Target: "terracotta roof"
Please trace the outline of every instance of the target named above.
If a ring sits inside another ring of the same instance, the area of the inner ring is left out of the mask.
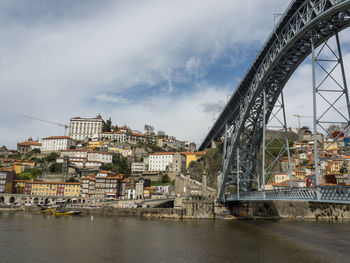
[[[42,143],[41,143],[37,141],[26,141],[28,142],[23,142],[16,144],[19,146],[42,146]]]
[[[195,155],[195,153],[190,151],[186,151],[184,152],[180,152],[181,154],[186,155]]]
[[[132,135],[140,137],[144,137],[144,135],[140,133],[132,133]]]
[[[61,150],[61,152],[87,152],[91,150],[86,149],[69,149],[67,150]]]
[[[73,140],[73,139],[67,136],[53,136],[49,137],[43,138],[43,140],[58,139],[68,139]]]
[[[176,153],[174,152],[158,152],[151,154],[152,155],[173,155]]]
[[[80,183],[78,182],[46,182],[36,181],[20,180],[15,180],[15,182],[22,182],[34,184],[57,184],[72,185],[80,185]]]
[[[4,168],[0,168],[0,171],[8,172],[12,172],[14,170],[12,168],[2,167]]]

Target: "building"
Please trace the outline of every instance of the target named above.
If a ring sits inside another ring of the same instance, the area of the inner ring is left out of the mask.
[[[126,142],[127,134],[121,131],[115,131],[113,132],[105,132],[101,133],[100,138],[103,140],[111,140],[118,143],[124,143]]]
[[[34,168],[36,164],[35,161],[27,160],[15,160],[13,164],[13,169],[16,174],[19,174],[23,172],[27,169]]]
[[[157,152],[159,153],[154,153],[149,156],[149,171],[163,171],[170,170],[174,172],[179,172],[185,169],[186,167],[186,156],[179,153],[169,152]]]
[[[142,174],[146,172],[147,170],[147,164],[142,162],[133,162],[131,165],[131,173],[134,174]]]
[[[137,184],[136,182],[135,189],[135,199],[140,200],[144,198],[144,184],[140,182],[138,182]]]
[[[113,158],[113,154],[109,152],[90,151],[89,151],[87,153],[87,160],[90,161],[96,161],[104,163],[112,163]]]
[[[186,152],[182,152],[180,153],[186,156],[186,169],[187,169],[190,163],[194,161],[197,161],[200,157],[204,155],[205,152],[204,151],[198,152],[184,151]]]
[[[13,191],[13,183],[15,175],[14,171],[10,168],[0,168],[0,193],[12,193]]]
[[[124,180],[124,176],[120,174],[118,175],[115,173],[107,171],[101,171],[96,174],[95,192],[93,194],[94,197],[107,198],[118,198],[119,196],[120,180]]]
[[[75,143],[73,139],[67,136],[50,136],[52,137],[43,138],[42,141],[42,151],[45,152],[50,152],[66,150],[71,148],[71,146],[75,146]]]
[[[173,159],[172,161],[169,165],[169,172],[183,172],[186,168],[186,156],[180,153],[176,153],[173,155]]]
[[[103,146],[104,145],[103,141],[99,140],[92,140],[94,141],[89,141],[88,144],[89,146],[87,147],[91,149],[98,148],[99,148]]]
[[[275,174],[274,177],[274,182],[278,184],[283,182],[287,180],[290,180],[290,175],[287,173],[277,173],[279,174]]]
[[[326,167],[327,174],[340,174],[340,166],[338,161],[328,161]]]
[[[17,151],[22,154],[25,153],[27,153],[35,149],[37,149],[41,150],[42,145],[43,144],[38,141],[34,141],[30,138],[29,137],[28,141],[22,142],[17,144]]]
[[[70,123],[70,127],[69,136],[75,140],[87,140],[90,138],[99,138],[105,126],[105,123],[100,114],[99,114],[94,118],[85,118],[77,117],[71,118]]]
[[[84,197],[93,197],[95,192],[95,189],[96,179],[94,174],[90,174],[90,175],[81,178],[81,196]]]
[[[63,160],[65,156],[69,157],[69,162],[76,165],[77,167],[82,168],[88,168],[99,167],[103,164],[112,163],[113,158],[113,154],[109,152],[103,152],[87,150],[75,149],[70,149],[72,150],[67,150],[61,151],[60,156],[56,161],[58,163],[63,163]]]
[[[8,150],[4,144],[1,148],[0,146],[0,155],[7,155],[8,154]]]
[[[155,187],[144,187],[144,189],[143,194],[144,198],[151,198],[153,194],[154,196],[155,192]]]
[[[133,154],[133,152],[131,148],[129,147],[115,147],[107,149],[112,152],[121,154],[124,157],[132,156]]]
[[[138,132],[129,132],[131,133],[126,133],[126,142],[130,144],[136,144],[140,142],[141,143],[145,143],[146,141],[145,136],[142,134]]]
[[[70,182],[48,182],[30,181],[14,180],[15,187],[15,192],[23,194],[39,196],[53,196],[74,197],[80,197],[80,183]]]

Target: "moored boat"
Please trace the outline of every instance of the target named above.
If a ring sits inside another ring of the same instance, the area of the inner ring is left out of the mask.
[[[52,215],[77,215],[81,214],[81,211],[71,211],[59,210],[52,208],[53,209],[48,209]]]

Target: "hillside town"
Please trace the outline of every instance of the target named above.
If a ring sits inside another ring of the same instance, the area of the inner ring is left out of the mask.
[[[155,198],[163,198],[174,195],[176,175],[184,174],[190,163],[201,158],[205,153],[196,151],[195,142],[181,141],[173,136],[166,135],[164,131],[160,131],[156,134],[152,126],[146,124],[144,133],[125,126],[113,126],[111,120],[104,121],[100,114],[94,118],[85,118],[77,117],[71,118],[70,123],[69,135],[63,136],[51,136],[36,140],[30,138],[23,142],[18,142],[15,150],[7,149],[4,145],[0,150],[0,193],[22,194],[26,196],[43,197],[52,197],[50,198],[28,198],[28,203],[39,205],[49,204],[61,197],[69,198],[68,202],[72,204],[82,203],[89,199],[94,199],[94,204],[105,201],[122,200],[139,200]],[[0,203],[6,202],[2,196]],[[10,203],[16,203],[12,199]]]
[[[314,148],[314,134],[305,126],[299,130],[295,140],[291,146],[290,168],[291,174],[289,172],[288,158],[285,154],[280,160],[279,171],[272,176],[265,186],[265,190],[280,189],[288,187],[311,187],[315,185],[315,171]],[[345,136],[340,127],[334,126],[329,128],[329,137],[325,138],[323,134],[319,133],[317,135],[318,168],[319,180],[320,185],[350,185],[350,138]]]
[[[121,206],[135,206],[143,200],[164,199],[171,197],[215,199],[220,178],[221,158],[216,159],[210,166],[215,167],[213,171],[208,171],[208,162],[213,151],[220,154],[222,142],[213,143],[213,148],[206,151],[197,151],[195,142],[182,141],[161,131],[156,132],[151,125],[144,125],[144,132],[132,129],[126,125],[121,126],[113,125],[111,119],[104,121],[100,114],[94,118],[75,117],[70,119],[69,134],[64,136],[51,136],[36,140],[30,138],[26,141],[17,143],[17,149],[9,149],[5,146],[0,147],[0,193],[23,195],[21,202],[30,205],[47,205],[60,202],[71,205],[94,206],[113,201],[132,201],[117,204]],[[293,133],[295,138],[291,144],[290,170],[288,158],[285,153],[275,167],[277,172],[270,175],[263,187],[267,190],[282,189],[288,187],[313,187],[315,178],[313,151],[314,136],[307,126]],[[350,140],[335,128],[328,139],[318,133],[319,169],[319,182],[324,185],[341,185],[350,184],[350,156],[347,151],[350,145]],[[0,203],[11,205],[17,204],[16,199],[6,200],[1,195]]]

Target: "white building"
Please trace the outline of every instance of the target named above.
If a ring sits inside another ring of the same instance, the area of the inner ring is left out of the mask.
[[[161,153],[156,153],[149,155],[149,171],[165,171],[169,165],[171,163],[172,163],[174,152],[159,152]]]
[[[70,157],[70,161],[83,161],[92,163],[96,164],[101,163],[112,163],[113,157],[113,153],[107,152],[102,152],[86,150],[74,149],[70,149],[72,150],[67,150],[61,151],[60,158],[58,158],[58,162],[62,162],[64,156],[66,156]]]
[[[131,170],[132,174],[141,174],[147,171],[147,164],[143,162],[133,162],[131,165]]]
[[[183,155],[179,153],[169,152],[158,152],[160,153],[155,153],[150,155],[149,158],[149,171],[164,171],[168,170],[172,172],[179,172],[185,169],[186,165],[186,157]]]
[[[43,138],[42,141],[42,146],[41,151],[46,152],[54,151],[58,151],[70,149],[70,147],[75,145],[75,143],[73,139],[67,136],[50,136],[52,137]]]
[[[287,180],[290,180],[290,175],[287,173],[278,173],[274,175],[274,182],[276,183],[280,183]]]
[[[104,163],[112,163],[113,155],[112,153],[107,152],[89,151],[87,153],[87,160],[90,161],[96,161]]]
[[[105,139],[112,140],[118,143],[125,143],[126,141],[126,134],[120,131],[116,131],[112,132],[105,132],[101,133],[100,137],[101,139]]]
[[[97,115],[96,118],[85,118],[75,117],[70,120],[70,130],[69,135],[75,140],[85,140],[89,138],[99,138],[99,137],[102,132],[105,123],[102,118],[101,115]]]
[[[38,141],[34,141],[31,139],[27,140],[29,141],[22,142],[17,144],[17,149],[19,153],[26,153],[31,151],[35,149],[37,149],[41,150],[42,145],[43,144]]]

